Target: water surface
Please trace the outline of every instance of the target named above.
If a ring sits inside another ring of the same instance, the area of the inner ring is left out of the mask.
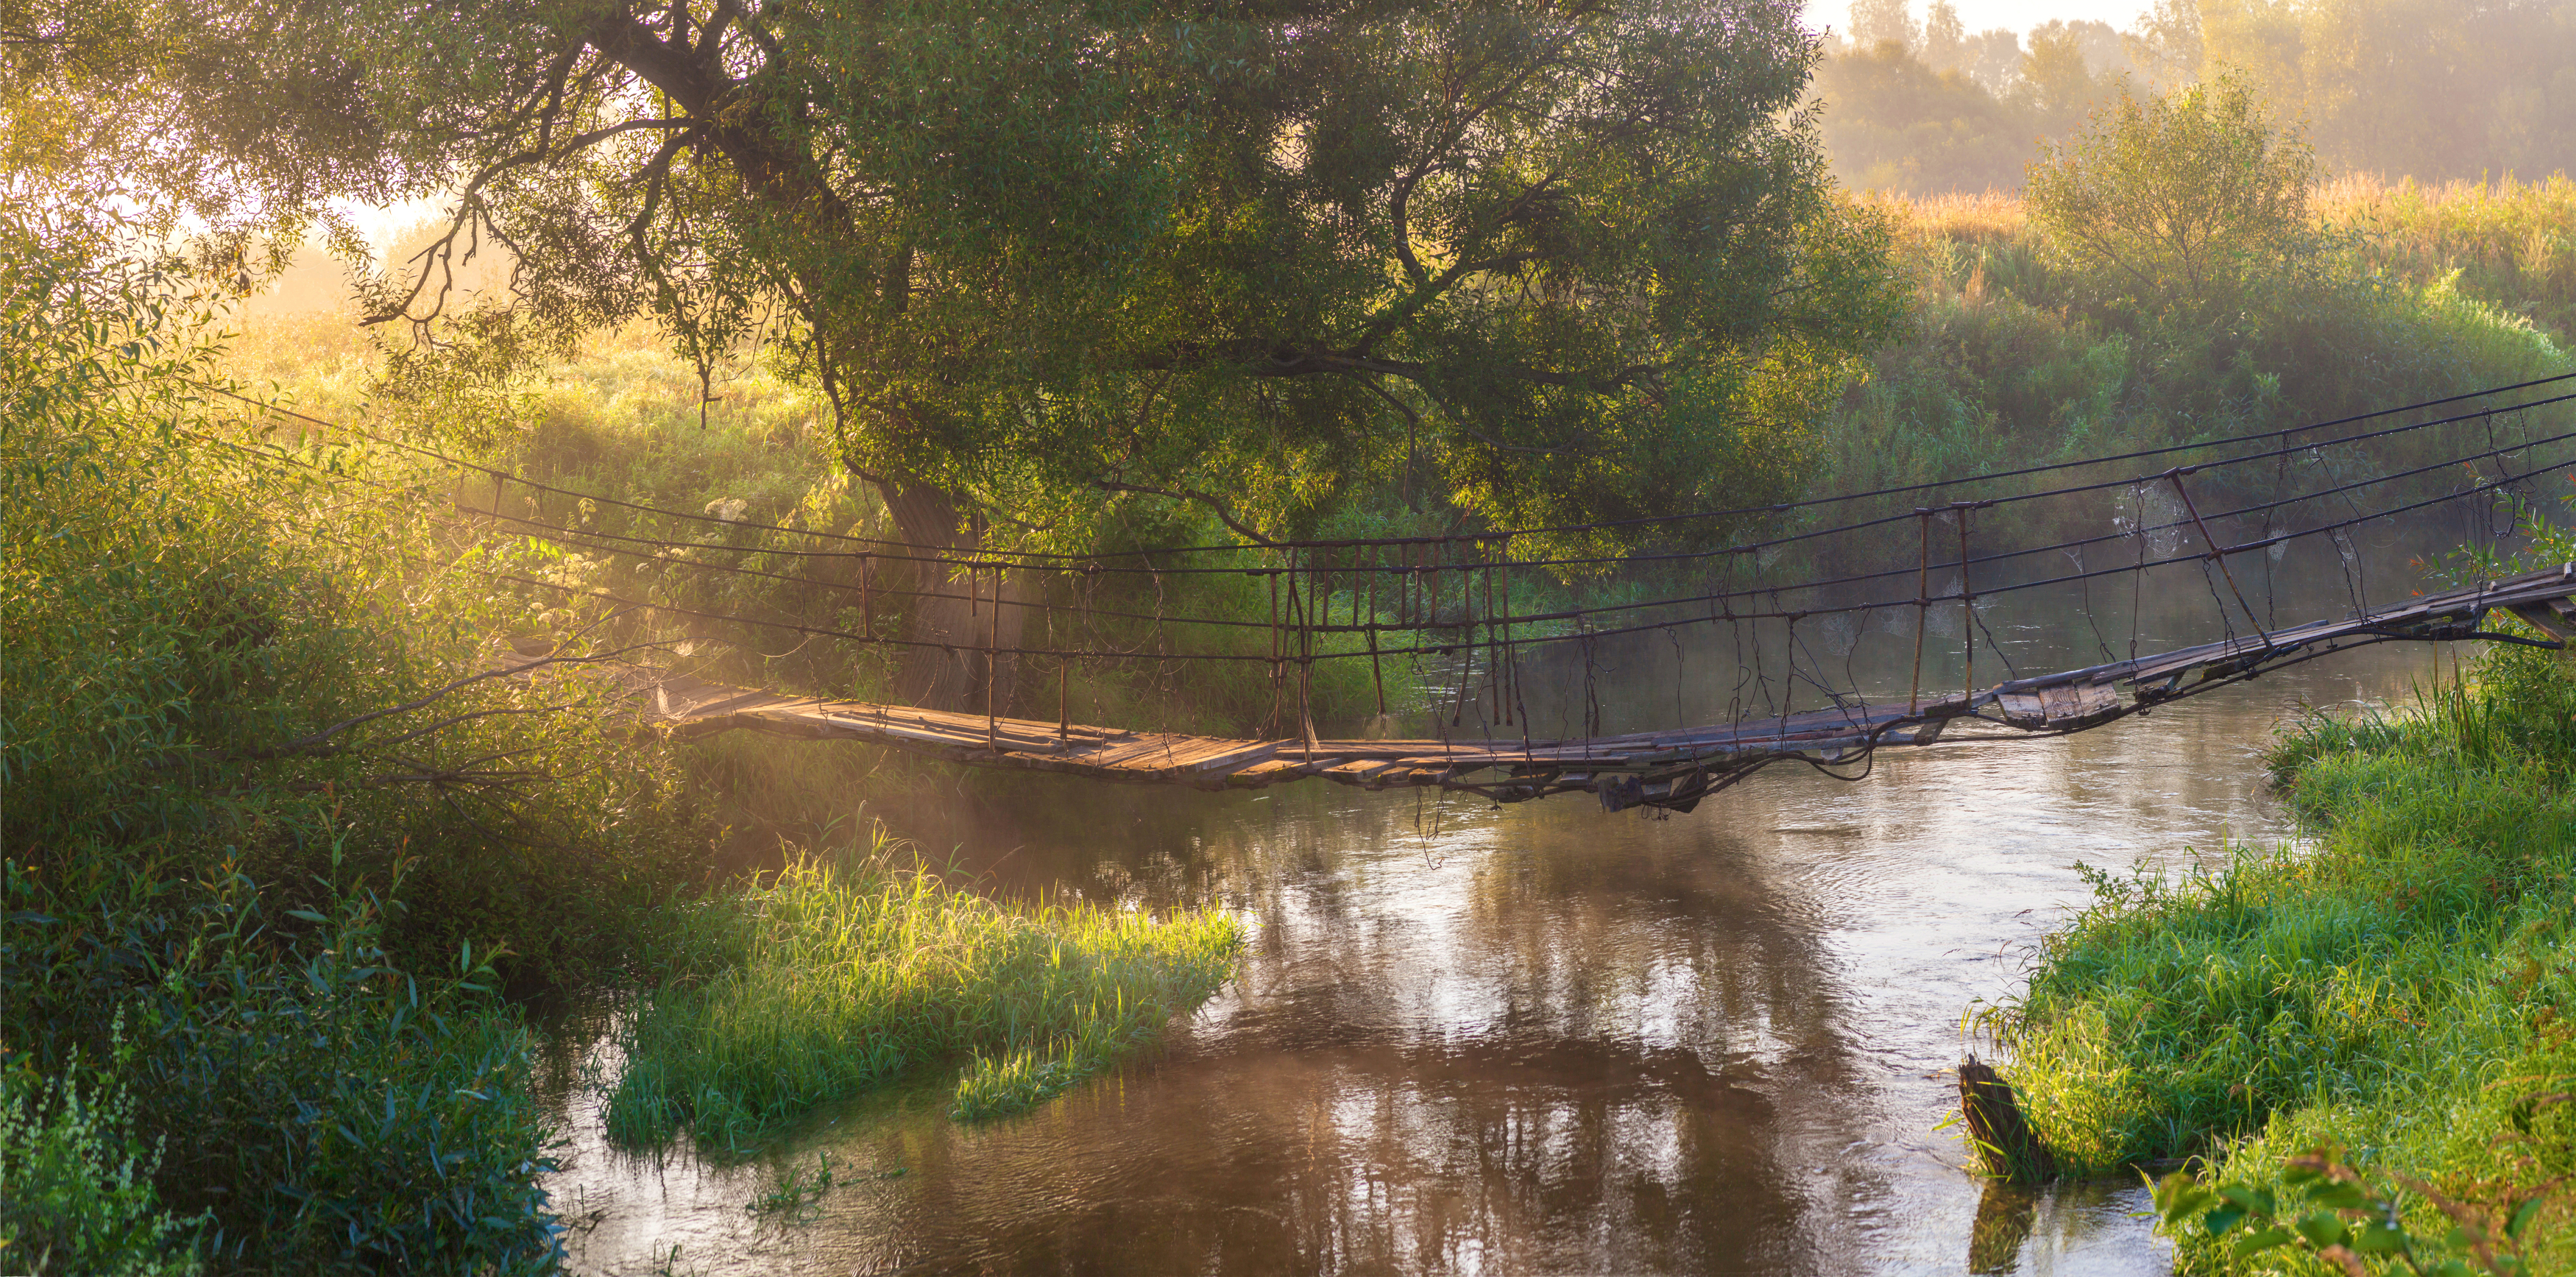
[[[921,802],[888,818],[1006,892],[1065,891],[1156,906],[1213,900],[1243,915],[1251,937],[1239,978],[1151,1056],[1018,1119],[967,1127],[943,1118],[944,1075],[823,1116],[772,1160],[831,1161],[850,1182],[792,1225],[746,1211],[772,1166],[712,1166],[679,1149],[637,1158],[602,1143],[594,1094],[574,1088],[564,1101],[571,1164],[550,1186],[576,1224],[575,1267],[598,1273],[2164,1273],[2168,1254],[2137,1216],[2143,1192],[2116,1182],[2030,1193],[1984,1186],[1946,1120],[1972,1012],[2015,992],[2032,942],[2086,898],[2072,865],[2163,864],[2288,832],[2261,785],[2257,754],[2275,723],[2298,708],[2384,701],[2431,670],[2430,648],[2393,644],[2324,661],[2070,739],[1898,752],[1857,784],[1780,766],[1684,815],[1608,814],[1580,797],[1503,807],[1465,796],[1357,792],[1310,782],[1260,793],[1215,795],[1028,776],[964,782],[932,769]],[[575,1030],[570,1046],[613,1075],[614,1059]],[[2058,657],[2034,629],[2016,642],[2033,662]],[[1674,714],[1713,694],[1676,688]],[[1631,686],[1650,658],[1632,649]]]

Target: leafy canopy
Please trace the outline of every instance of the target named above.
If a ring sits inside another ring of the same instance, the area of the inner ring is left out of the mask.
[[[229,0],[177,9],[128,0],[107,23],[96,8],[14,0],[22,71],[129,103],[154,133],[101,132],[81,154],[112,150],[242,247],[327,212],[326,197],[451,199],[457,233],[378,276],[370,307],[488,356],[594,325],[649,315],[702,362],[756,334],[831,394],[851,467],[878,482],[909,533],[948,533],[972,515],[1076,529],[1119,493],[1202,503],[1249,531],[1284,533],[1371,489],[1496,523],[1583,522],[1776,497],[1801,477],[1800,434],[1848,365],[1900,313],[1879,225],[1833,200],[1800,91],[1817,52],[1792,0],[1550,0],[1398,5],[1366,0],[1257,0],[1213,6],[1152,0],[606,4],[576,0],[493,0],[427,9],[380,0],[330,7]],[[438,284],[467,254],[498,251],[516,265],[507,299],[459,310]]]

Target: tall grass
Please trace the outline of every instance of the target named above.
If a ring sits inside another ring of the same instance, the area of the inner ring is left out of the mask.
[[[1230,972],[1241,935],[1235,918],[1213,910],[1166,917],[1074,904],[1008,905],[975,895],[924,869],[896,867],[897,848],[879,828],[866,852],[832,859],[798,857],[774,875],[691,908],[660,957],[659,985],[637,1009],[622,1039],[625,1061],[606,1110],[611,1137],[646,1146],[688,1131],[703,1148],[745,1152],[820,1105],[848,1097],[927,1065],[962,1062],[952,1112],[966,1120],[1020,1111],[1115,1063],[1213,994]]]
[[[2309,720],[2284,731],[2270,765],[2315,840],[2308,849],[2240,850],[2181,875],[2092,873],[2095,903],[2046,944],[2024,994],[1988,1021],[2016,1060],[2010,1073],[2039,1132],[2068,1172],[2098,1174],[2171,1159],[2198,1158],[2211,1184],[2274,1190],[2311,1150],[2337,1147],[2365,1176],[2415,1179],[2497,1229],[2539,1193],[2520,1243],[2533,1273],[2576,1266],[2576,1202],[2558,1186],[2576,1165],[2576,1119],[2564,1101],[2576,1080],[2576,963],[2566,957],[2576,918],[2576,667],[2559,655],[2505,647],[2482,658],[2469,681],[2424,688],[2404,715]],[[2180,1232],[2184,1272],[2270,1271],[2199,1228]],[[2457,1222],[2426,1194],[2400,1195],[2402,1220],[2420,1237],[2441,1237]]]
[[[2576,181],[2561,172],[2533,182],[2508,177],[2492,182],[2421,183],[2363,174],[2329,183],[2318,193],[2318,207],[2327,220],[2357,227],[2367,259],[2376,267],[2419,287],[2454,278],[2458,292],[2504,311],[2525,315],[2565,345],[2576,332]]]

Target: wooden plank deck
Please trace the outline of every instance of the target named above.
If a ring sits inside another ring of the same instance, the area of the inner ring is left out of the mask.
[[[1013,767],[1124,782],[1178,784],[1207,789],[1257,788],[1313,776],[1366,789],[1418,786],[1471,790],[1509,802],[1576,790],[1593,793],[1611,810],[1643,805],[1688,811],[1699,799],[1773,762],[1799,757],[1820,764],[1858,761],[1877,748],[1930,746],[1956,721],[1989,724],[1980,736],[2064,733],[2096,727],[2148,707],[2343,648],[2396,639],[2437,640],[2473,637],[2488,612],[2503,608],[2560,637],[2576,636],[2576,564],[2405,601],[2364,615],[2233,637],[2131,660],[2000,683],[1966,698],[1955,693],[1917,706],[1857,704],[1723,724],[1572,740],[1248,740],[1115,729],[783,695],[650,671],[636,671],[628,681],[651,723],[679,736],[745,728],[811,738],[855,739],[971,765]]]

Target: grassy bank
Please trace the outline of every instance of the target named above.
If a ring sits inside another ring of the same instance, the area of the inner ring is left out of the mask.
[[[827,860],[803,858],[741,890],[719,896],[690,911],[655,971],[656,986],[636,1009],[621,1042],[625,1061],[606,1114],[613,1139],[655,1145],[684,1130],[711,1151],[743,1151],[820,1105],[842,1099],[923,1066],[962,1062],[951,1112],[968,1120],[1022,1111],[1112,1064],[1157,1037],[1168,1020],[1203,1003],[1230,973],[1241,935],[1232,916],[1208,911],[1167,918],[1080,905],[1009,906],[969,893],[920,868],[898,868],[895,848],[880,828],[867,848]]]
[[[2066,1174],[2113,1174],[2137,1165],[2189,1158],[2206,1197],[2179,1180],[2164,1192],[2185,1272],[2256,1272],[2299,1249],[2324,1262],[2328,1245],[2433,1272],[2448,1257],[2485,1272],[2475,1234],[2499,1263],[2519,1252],[2530,1273],[2576,1269],[2576,1206],[2561,1182],[2576,1166],[2576,1023],[2576,963],[2566,959],[2576,900],[2576,668],[2555,653],[2500,647],[2396,716],[2308,721],[2286,732],[2270,757],[2274,774],[2315,839],[2307,850],[2239,851],[2180,876],[2096,874],[2094,904],[2046,944],[2025,995],[1993,1020],[2034,1125]]]

